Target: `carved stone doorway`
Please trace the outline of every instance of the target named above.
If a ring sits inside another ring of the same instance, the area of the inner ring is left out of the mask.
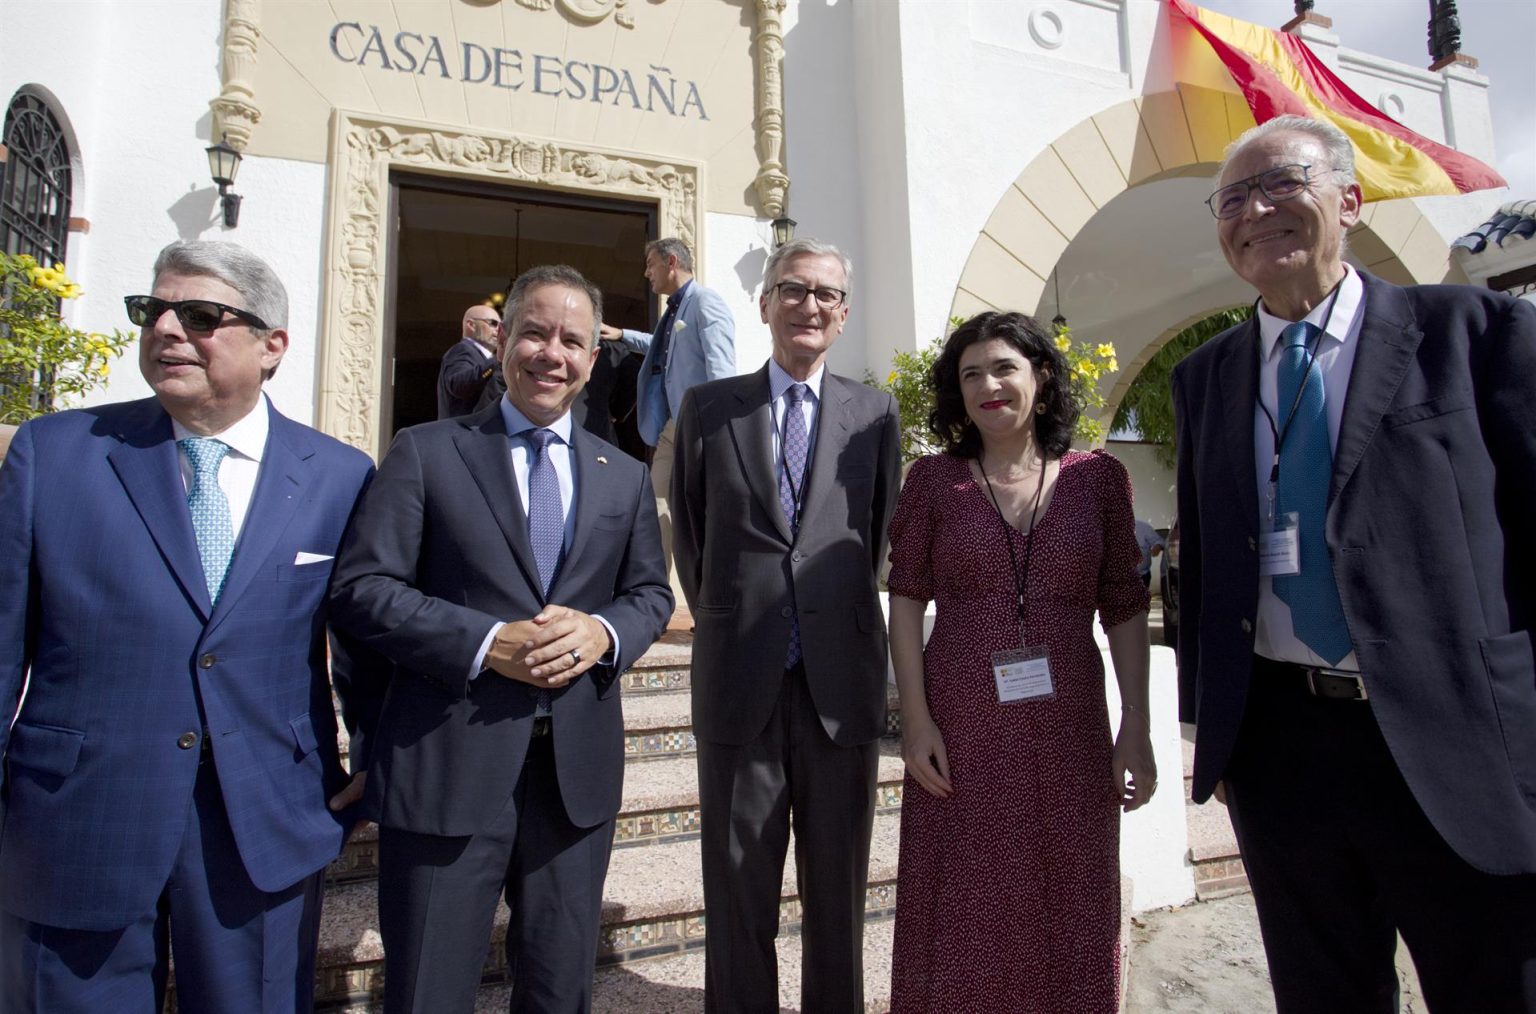
[[[467,307],[504,292],[513,277],[536,264],[562,263],[576,267],[603,292],[605,320],[618,326],[649,330],[654,301],[643,275],[645,242],[656,237],[655,205],[589,197],[469,180],[393,172],[390,178],[391,226],[385,336],[388,368],[383,373],[381,444],[386,445],[399,428],[435,419],[437,378],[441,357],[461,336],[461,319]],[[599,357],[583,409],[623,415],[633,407],[633,376],[622,386],[618,376],[622,356]]]
[[[579,196],[652,209],[656,219],[652,235],[681,237],[692,249],[697,263],[706,263],[700,181],[702,167],[679,159],[664,160],[636,152],[617,152],[541,139],[336,110],[333,114],[322,328],[318,361],[317,427],[377,458],[387,448],[392,429],[385,421],[393,400],[385,397],[393,359],[388,284],[393,274],[394,253],[390,249],[393,180],[399,173],[439,181],[477,182],[527,191],[543,202]],[[451,314],[450,326],[456,330],[462,312],[478,291]]]

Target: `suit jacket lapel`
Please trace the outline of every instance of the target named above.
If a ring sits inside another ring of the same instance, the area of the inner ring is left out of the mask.
[[[240,597],[263,567],[279,565],[284,561],[269,559],[274,547],[302,503],[311,480],[307,460],[314,455],[314,447],[305,437],[302,427],[292,423],[262,400],[269,413],[269,432],[257,480],[225,582],[210,623],[210,629],[217,626],[234,607]]]
[[[1259,521],[1259,503],[1254,481],[1254,413],[1258,398],[1258,326],[1256,320],[1251,319],[1227,342],[1218,366],[1218,390],[1225,409],[1224,428],[1227,440],[1228,472],[1235,480],[1239,505],[1256,532]]]
[[[826,372],[823,379],[820,403],[816,413],[816,432],[811,448],[811,457],[807,464],[804,497],[801,508],[802,528],[805,519],[820,516],[820,510],[836,489],[837,457],[847,445],[852,421],[848,404],[851,396],[842,379]]]
[[[747,411],[731,416],[730,427],[747,484],[762,505],[786,543],[794,541],[779,500],[776,464],[773,459],[773,420],[767,365],[751,376],[753,381],[737,392],[737,396]]]
[[[1400,288],[1360,272],[1365,288],[1364,312],[1336,444],[1329,502],[1331,506],[1354,472],[1415,358],[1423,333],[1416,325],[1411,309]]]
[[[107,455],[112,466],[171,571],[205,621],[213,611],[186,501],[186,493],[169,417],[155,402],[147,402],[144,416],[125,420],[117,436],[122,442]]]
[[[541,586],[528,532],[528,521],[519,496],[511,463],[509,440],[499,407],[494,405],[463,420],[463,428],[454,434],[455,445],[472,479],[486,500],[499,528],[530,585],[537,592]]]

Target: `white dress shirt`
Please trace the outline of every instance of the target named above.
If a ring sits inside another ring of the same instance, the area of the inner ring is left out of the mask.
[[[1317,340],[1315,360],[1322,378],[1331,451],[1336,451],[1341,418],[1359,340],[1364,307],[1364,287],[1357,273],[1346,264],[1346,274],[1333,299],[1322,302],[1303,319],[1326,330]],[[1276,441],[1269,421],[1273,419],[1276,429],[1282,428],[1290,406],[1277,407],[1278,344],[1282,330],[1292,322],[1272,315],[1260,300],[1256,312],[1259,328],[1259,401],[1254,410],[1255,475],[1261,519],[1267,520]],[[1320,667],[1357,671],[1359,667],[1353,650],[1335,665],[1320,657],[1294,634],[1290,607],[1273,592],[1272,577],[1261,577],[1254,650],[1257,654],[1275,660]]]
[[[547,427],[560,439],[549,443],[548,452],[559,483],[564,524],[563,537],[564,552],[568,555],[574,541],[576,513],[573,509],[576,493],[571,441],[574,417],[568,412]],[[528,479],[533,459],[531,443],[523,435],[526,431],[538,428],[504,396],[499,405],[505,429],[509,436],[510,453],[517,491],[526,517],[529,504],[529,490]],[[504,626],[504,622],[495,624],[486,635],[475,658],[469,677],[472,681],[485,669],[484,660],[498,631]],[[613,647],[599,659],[599,664],[610,665],[617,659],[620,637],[604,617],[594,614],[593,618],[602,624],[609,634]]]
[[[253,497],[270,428],[268,398],[263,394],[249,413],[222,432],[208,436],[226,444],[231,450],[220,462],[217,480],[228,501],[233,537],[237,545]],[[195,470],[179,443],[183,439],[200,437],[172,418],[172,427],[185,491],[189,496],[195,479]]]

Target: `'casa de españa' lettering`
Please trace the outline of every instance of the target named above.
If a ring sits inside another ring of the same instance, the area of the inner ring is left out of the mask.
[[[329,38],[330,50],[336,59],[362,67],[490,86],[537,95],[629,107],[640,111],[709,120],[696,82],[676,80],[669,68],[652,65],[639,76],[629,70],[537,53],[527,57],[519,50],[461,42],[457,50],[444,46],[439,38],[401,30],[389,36],[377,26],[341,21],[332,27]]]

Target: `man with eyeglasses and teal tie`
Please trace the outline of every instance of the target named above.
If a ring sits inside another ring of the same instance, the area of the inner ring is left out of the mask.
[[[339,760],[332,686],[348,716],[352,770],[363,771],[383,672],[343,639],[335,641],[334,680],[327,670],[326,591],[342,532],[374,470],[366,455],[279,414],[261,390],[288,351],[287,293],[271,266],[234,243],[178,241],[159,253],[151,294],[127,297],[128,316],[140,328],[139,365],[154,397],[49,415],[22,425],[0,472],[0,695],[7,703],[0,735],[6,777],[0,806],[0,994],[7,1011],[161,1011],[170,955],[181,1010],[265,1013],[311,1011],[323,873],[356,819],[362,776],[349,777]]]
[[[1536,525],[1536,307],[1499,293],[1456,285],[1396,286],[1345,263],[1345,234],[1361,217],[1351,141],[1330,123],[1283,115],[1246,132],[1229,149],[1210,202],[1222,251],[1236,274],[1259,290],[1254,317],[1192,352],[1174,371],[1181,557],[1180,685],[1182,718],[1197,725],[1192,797],[1226,802],[1254,893],[1279,1012],[1396,1012],[1399,998],[1394,953],[1399,933],[1413,958],[1430,1011],[1536,1011],[1536,676],[1531,633],[1536,624]]]
[[[666,297],[666,306],[654,334],[602,325],[601,338],[618,342],[645,354],[637,376],[636,422],[642,441],[653,449],[650,466],[670,584],[679,605],[683,600],[675,566],[670,487],[675,448],[676,417],[686,391],[699,384],[736,375],[734,331],[735,320],[723,297],[695,280],[692,252],[680,238],[666,237],[645,245],[645,276],[654,294]]]
[[[899,418],[892,396],[830,371],[826,357],[848,318],[852,268],[847,256],[830,244],[802,238],[778,248],[767,260],[759,308],[773,345],[770,360],[756,372],[694,387],[680,405],[672,493],[678,574],[696,622],[691,682],[699,787],[706,936],[705,1010],[712,1013],[779,1010],[775,948],[784,864],[793,825],[802,927],[801,996],[817,1012],[863,1012],[862,941],[879,738],[886,730],[887,634],[877,585],[899,482]]]

